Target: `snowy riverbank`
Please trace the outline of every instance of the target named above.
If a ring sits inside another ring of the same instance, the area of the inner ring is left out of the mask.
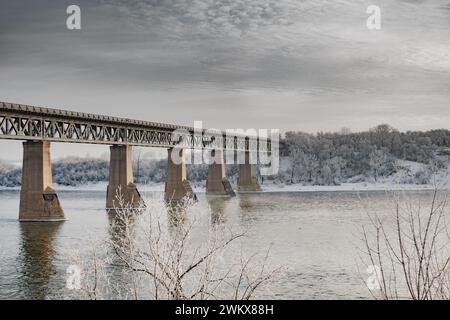
[[[372,184],[368,183],[342,183],[344,184],[333,186],[305,186],[300,184],[284,185],[263,185],[262,189],[265,192],[328,192],[351,191],[378,191],[401,190],[433,190],[435,186],[429,185],[401,184],[394,184],[376,183]]]
[[[432,190],[436,188],[432,185],[428,184],[421,185],[411,184],[379,183],[364,183],[344,183],[340,185],[330,186],[307,186],[300,184],[283,185],[279,184],[263,184],[262,187],[263,192],[332,192],[355,191],[383,191],[406,190],[412,191],[425,190]],[[107,182],[98,182],[100,183],[77,186],[70,186],[54,185],[55,190],[60,191],[105,191],[107,187]],[[142,192],[164,192],[164,183],[159,184],[154,184],[138,185],[138,189]],[[205,193],[205,188],[202,186],[194,185],[193,188],[196,193]],[[10,188],[6,187],[0,187],[0,191],[19,191],[21,187],[14,187]],[[449,189],[447,185],[439,185],[439,189]]]
[[[262,186],[263,192],[328,192],[351,191],[378,191],[401,190],[434,190],[436,185],[438,189],[450,189],[450,165],[434,173],[430,179],[433,183],[424,184],[416,183],[417,179],[414,179],[418,172],[426,170],[426,165],[408,161],[397,161],[398,168],[396,173],[386,177],[379,177],[376,182],[373,178],[365,176],[356,176],[338,185],[309,185],[300,183],[296,184],[289,184],[265,180]],[[55,190],[62,191],[100,191],[105,192],[108,184],[105,180],[100,182],[74,186],[61,185],[54,183]],[[141,192],[164,192],[164,182],[160,183],[137,184],[138,188]],[[205,187],[206,181],[190,183],[196,193],[205,193]],[[0,190],[20,190],[20,186],[12,187],[6,187],[0,186]]]

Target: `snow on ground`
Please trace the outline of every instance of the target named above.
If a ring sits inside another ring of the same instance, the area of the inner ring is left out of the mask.
[[[433,190],[435,187],[431,184],[421,185],[411,184],[379,183],[374,183],[360,182],[358,183],[344,183],[340,185],[332,186],[307,186],[300,184],[293,184],[289,185],[279,184],[263,184],[262,187],[263,192],[326,192],[349,191],[375,191],[398,190]],[[58,191],[106,191],[107,187],[107,182],[99,182],[101,183],[76,186],[63,186],[55,184],[54,189]],[[152,192],[164,192],[164,183],[159,184],[138,185],[138,189],[143,192],[149,191]],[[193,186],[194,191],[197,193],[205,193],[205,188],[201,186]],[[6,188],[8,187],[0,187],[0,190],[20,190],[20,187]],[[439,188],[448,188],[448,184]]]
[[[404,183],[409,180],[414,181],[414,176],[419,172],[427,170],[427,165],[415,162],[403,160],[397,160],[396,164],[397,168],[397,172],[391,176],[385,177],[379,177],[376,182],[373,178],[368,178],[364,176],[358,176],[353,178],[347,183],[342,183],[339,185],[326,186],[295,184],[273,184],[267,183],[262,186],[263,192],[322,192],[345,191],[375,191],[398,190],[434,190],[435,188],[444,189],[450,189],[450,165],[431,176],[431,180],[429,184]]]
[[[53,186],[54,189],[60,191],[106,191],[108,183],[106,182],[99,182],[97,183],[92,183],[83,185],[75,186],[71,186],[59,185],[54,183]],[[144,184],[146,185],[138,184],[137,186],[139,190],[144,192],[148,191],[153,192],[163,192],[165,187],[164,183],[153,183],[149,184]],[[199,193],[205,192],[205,188],[201,186],[196,185],[192,185],[194,191]],[[0,186],[0,190],[20,190],[20,186],[16,187],[4,187]]]
[[[363,183],[344,183],[340,185],[334,186],[305,186],[300,184],[284,185],[270,185],[266,184],[262,186],[263,192],[325,192],[348,191],[375,191],[398,190],[432,190],[435,188],[431,185],[398,184],[380,183]]]
[[[368,181],[368,177],[355,177],[348,180],[352,181],[338,185],[326,186],[295,184],[274,184],[270,181],[266,181],[262,186],[263,192],[322,192],[345,191],[375,191],[398,190],[432,190],[436,188],[443,189],[450,189],[450,165],[443,169],[433,176],[430,184],[425,184],[403,183],[409,179],[404,179],[413,176],[418,172],[426,169],[426,165],[420,163],[402,160],[397,160],[398,171],[394,174],[388,177],[380,177],[375,182],[373,178]],[[107,182],[101,182],[77,186],[66,186],[54,184],[55,190],[62,191],[106,191],[107,187]],[[164,192],[164,183],[151,183],[143,185],[138,184],[138,189],[143,192],[148,191]],[[191,183],[193,190],[197,193],[205,193],[205,183]],[[0,186],[0,190],[20,190],[20,187],[9,188]]]

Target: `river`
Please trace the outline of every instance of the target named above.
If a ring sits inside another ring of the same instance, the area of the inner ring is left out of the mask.
[[[361,226],[369,224],[366,212],[382,215],[392,212],[391,194],[381,191],[359,192],[316,192],[241,194],[233,198],[208,198],[200,193],[196,210],[212,214],[222,213],[224,218],[221,223],[245,226],[249,229],[244,243],[248,250],[263,251],[270,247],[270,260],[285,266],[285,270],[270,287],[270,291],[261,292],[257,298],[282,299],[364,299],[371,298],[363,280],[365,267],[358,264],[359,249],[363,247],[361,240]],[[105,193],[98,191],[60,191],[59,196],[68,220],[60,223],[18,223],[19,191],[0,191],[0,299],[41,299],[62,298],[66,282],[66,271],[69,263],[64,252],[73,247],[88,248],[93,238],[106,240],[111,237],[109,230],[110,215],[104,211]],[[430,191],[406,191],[409,197],[426,200],[430,195]],[[148,192],[143,195],[151,201],[158,201],[162,193]]]

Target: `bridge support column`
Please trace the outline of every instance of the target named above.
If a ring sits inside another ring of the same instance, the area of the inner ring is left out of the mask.
[[[185,154],[185,149],[172,148],[168,150],[168,159],[167,176],[165,186],[165,198],[168,202],[172,200],[177,201],[187,197],[197,200],[197,197],[187,179],[186,171]],[[172,153],[177,153],[173,156],[179,161],[174,161],[172,157]]]
[[[114,209],[123,206],[127,208],[138,209],[145,207],[145,204],[134,182],[132,166],[132,147],[127,145],[110,146],[109,182],[107,189],[106,209],[109,211],[114,211]],[[121,196],[123,203],[119,203],[119,195]]]
[[[257,192],[262,190],[257,180],[255,170],[255,166],[251,164],[250,152],[245,150],[244,159],[244,163],[239,163],[239,170],[237,182],[238,186],[238,191],[243,192]]]
[[[223,150],[213,150],[211,151],[208,177],[206,183],[206,195],[214,195],[235,196],[235,193],[231,186],[231,185],[226,176],[225,164],[224,163]]]
[[[64,212],[61,206],[57,195],[55,191],[52,187],[52,173],[50,153],[50,142],[46,141],[28,141],[23,143],[23,155],[22,182],[20,196],[19,221],[58,221],[65,220]]]

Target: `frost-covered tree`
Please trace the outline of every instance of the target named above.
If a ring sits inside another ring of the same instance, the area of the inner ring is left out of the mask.
[[[377,181],[379,175],[383,172],[385,168],[384,167],[387,161],[387,156],[385,152],[379,149],[376,149],[370,153],[370,158],[369,162],[372,172],[375,181]]]

